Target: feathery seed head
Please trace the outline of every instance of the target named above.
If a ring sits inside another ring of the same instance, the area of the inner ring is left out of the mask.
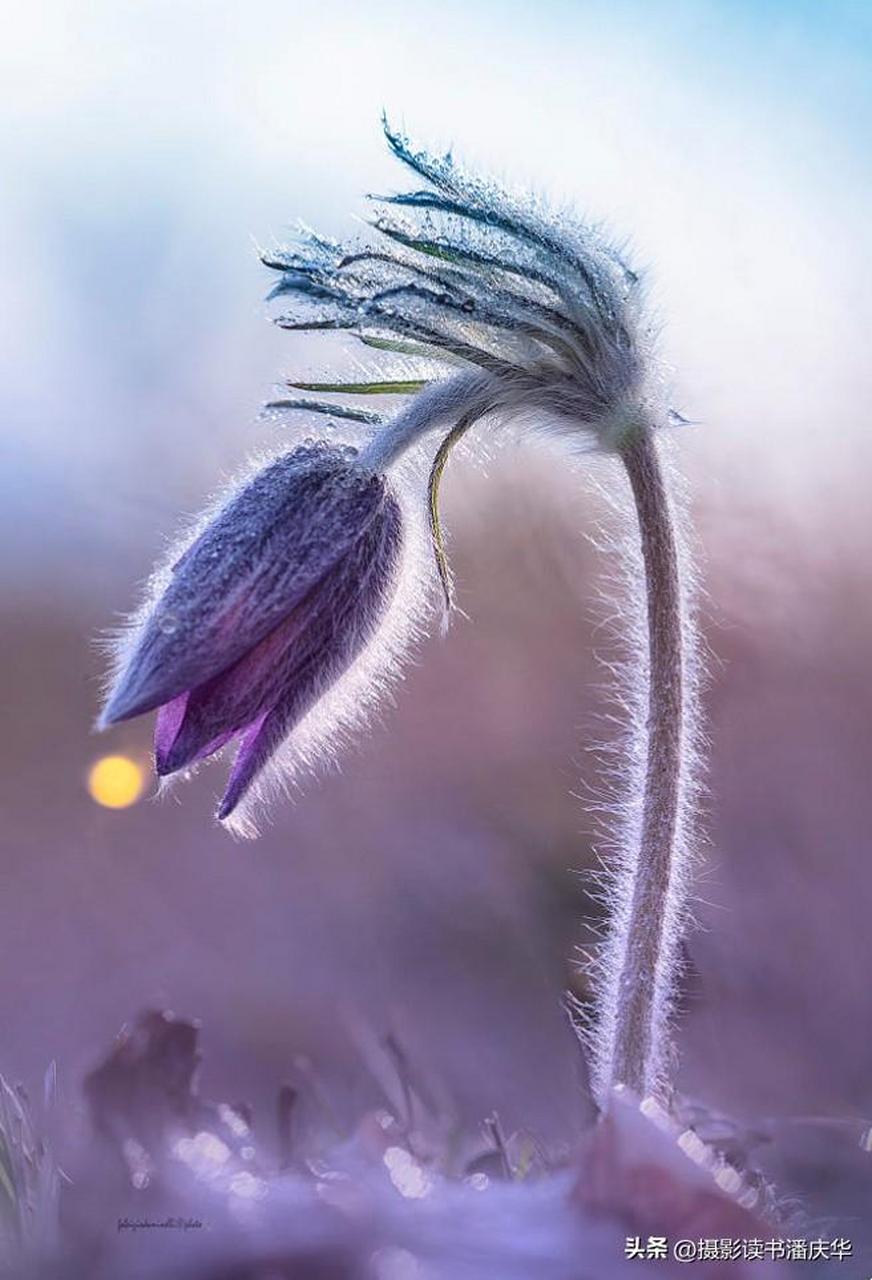
[[[274,402],[276,407],[356,418],[374,429],[362,458],[382,471],[423,435],[439,428],[444,436],[430,475],[431,538],[446,601],[450,607],[450,585],[439,523],[438,484],[450,447],[476,422],[485,417],[568,433],[577,448],[619,449],[642,424],[671,420],[659,407],[650,333],[642,310],[639,278],[597,228],[546,213],[531,199],[511,196],[494,184],[463,172],[450,155],[431,157],[383,122],[391,152],[428,186],[411,192],[373,197],[375,243],[341,244],[305,228],[291,247],[262,257],[280,276],[269,297],[292,299],[292,309],[276,321],[293,330],[349,330],[368,347],[427,361],[427,374],[361,381],[292,384],[296,390],[327,394],[412,396],[404,408],[387,418],[354,404],[299,398]]]
[[[428,185],[426,189],[374,198],[377,211],[370,224],[379,237],[376,244],[343,245],[305,230],[294,246],[263,258],[280,275],[270,297],[292,297],[293,309],[276,321],[289,329],[347,329],[369,346],[437,361],[457,383],[457,411],[475,419],[491,413],[528,416],[588,435],[587,443],[609,448],[638,415],[646,394],[647,338],[640,325],[639,279],[595,228],[547,217],[530,201],[511,197],[493,184],[465,174],[448,155],[437,159],[415,149],[385,122],[386,139],[393,153]],[[406,378],[398,382],[297,384],[302,389],[327,392],[415,394],[426,381]],[[371,458],[385,464],[421,430],[420,413],[407,430],[402,412],[373,444]],[[285,407],[330,410],[331,406],[299,400]]]

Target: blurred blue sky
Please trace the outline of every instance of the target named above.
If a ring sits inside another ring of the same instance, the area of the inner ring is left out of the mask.
[[[744,467],[746,489],[763,472],[813,488],[834,433],[853,433],[869,391],[865,355],[871,308],[861,285],[868,262],[872,12],[867,4],[792,0],[549,0],[545,3],[322,2],[45,2],[9,6],[1,55],[4,272],[2,402],[5,488],[0,519],[19,541],[18,566],[52,575],[75,554],[104,562],[108,538],[120,573],[144,538],[149,554],[180,506],[193,504],[248,447],[269,438],[256,409],[283,370],[324,360],[329,347],[293,344],[266,324],[254,241],[268,242],[297,216],[347,235],[365,192],[401,181],[379,137],[381,108],[431,145],[452,144],[469,161],[607,220],[652,271],[668,360],[677,368],[676,403],[709,427],[705,445],[723,466]]]

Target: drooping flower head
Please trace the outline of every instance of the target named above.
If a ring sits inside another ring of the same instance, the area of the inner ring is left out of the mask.
[[[379,630],[397,588],[403,545],[403,518],[397,498],[381,476],[359,466],[354,451],[319,443],[302,445],[268,464],[231,496],[173,566],[140,623],[121,666],[102,718],[107,725],[156,709],[155,762],[158,775],[173,774],[217,752],[233,738],[241,740],[218,817],[228,819],[293,730],[354,663]]]
[[[329,398],[286,398],[270,406],[357,421],[370,433],[358,451],[311,443],[275,459],[233,494],[157,586],[123,653],[102,722],[107,725],[157,708],[154,760],[161,776],[187,768],[239,738],[240,746],[218,817],[229,817],[331,689],[351,690],[348,673],[366,667],[368,682],[357,680],[352,697],[365,701],[380,682],[386,663],[371,658],[374,644],[388,655],[410,620],[402,618],[403,545],[408,522],[400,510],[394,467],[401,454],[432,432],[440,435],[430,459],[429,514],[433,548],[446,602],[450,606],[450,583],[438,514],[438,485],[449,451],[472,424],[486,417],[560,428],[585,447],[614,448],[645,418],[649,384],[646,334],[639,318],[638,279],[597,230],[564,219],[549,219],[539,208],[461,172],[449,155],[434,160],[384,124],[389,147],[427,187],[377,199],[376,241],[344,246],[306,230],[292,247],[263,258],[280,275],[271,297],[292,297],[294,308],[277,322],[290,330],[349,330],[372,350],[424,362],[419,372],[346,382],[291,383],[293,389]],[[391,417],[361,406],[360,397],[402,396],[406,404]]]

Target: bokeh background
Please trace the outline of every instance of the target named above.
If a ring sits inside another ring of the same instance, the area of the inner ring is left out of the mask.
[[[0,47],[3,277],[0,676],[2,683],[2,1072],[32,1084],[54,1058],[69,1101],[120,1025],[146,1004],[203,1019],[204,1091],[267,1106],[293,1057],[305,1054],[351,1114],[366,1091],[366,1039],[390,1029],[470,1124],[496,1108],[505,1123],[569,1146],[590,1114],[578,1048],[559,1004],[566,983],[587,995],[570,962],[596,922],[580,870],[592,864],[592,820],[584,802],[605,703],[594,651],[609,651],[595,597],[609,568],[585,540],[605,514],[597,488],[621,486],[608,462],[583,472],[528,444],[457,459],[444,486],[463,619],[424,645],[384,719],[333,774],[278,811],[259,842],[236,843],[210,820],[220,764],[171,797],[111,811],[94,803],[85,781],[95,759],[117,751],[148,767],[148,725],[93,736],[103,664],[97,638],[117,622],[175,529],[253,449],[279,446],[283,429],[257,412],[282,375],[339,370],[342,343],[289,337],[268,324],[255,245],[278,239],[297,217],[339,236],[354,232],[364,193],[401,182],[379,136],[381,108],[423,140],[607,222],[648,270],[679,409],[696,422],[672,441],[688,483],[703,565],[711,759],[708,830],[679,1036],[682,1089],[769,1135],[762,1158],[817,1211],[862,1223],[871,1183],[854,1126],[796,1123],[872,1116],[870,692],[870,168],[872,13],[865,3],[765,0],[441,1],[60,2],[9,4]]]

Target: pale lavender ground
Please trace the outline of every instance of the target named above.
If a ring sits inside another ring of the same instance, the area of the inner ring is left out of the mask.
[[[589,1114],[576,1049],[558,1006],[573,941],[585,940],[583,887],[567,870],[590,863],[589,819],[570,793],[591,770],[582,748],[600,702],[588,648],[603,641],[586,620],[584,602],[602,562],[573,536],[591,518],[568,478],[549,491],[542,461],[520,477],[509,458],[446,486],[463,605],[472,615],[444,641],[432,640],[399,692],[398,705],[343,769],[282,810],[259,843],[236,845],[210,825],[209,810],[220,780],[208,772],[174,799],[115,815],[96,810],[82,790],[82,773],[103,744],[88,736],[99,664],[87,641],[117,602],[133,557],[108,555],[96,587],[85,564],[80,601],[60,601],[38,585],[16,597],[3,634],[8,731],[2,748],[5,831],[3,933],[9,959],[0,995],[6,1074],[33,1082],[55,1056],[67,1099],[120,1024],[143,1004],[160,1004],[203,1020],[207,1095],[249,1099],[269,1126],[276,1086],[294,1053],[310,1054],[349,1120],[373,1101],[346,1032],[349,1016],[398,1029],[471,1126],[496,1107],[508,1128],[529,1127],[556,1149],[575,1140]],[[817,1213],[857,1215],[869,1188],[868,1162],[851,1139],[784,1124],[795,1115],[862,1116],[872,1112],[868,983],[872,949],[866,909],[872,874],[863,850],[868,801],[868,601],[860,562],[833,561],[756,520],[754,575],[734,556],[703,500],[700,526],[710,554],[708,638],[716,654],[709,697],[713,743],[711,848],[701,885],[703,931],[692,937],[681,1041],[683,1088],[752,1126],[777,1122],[764,1162]],[[117,749],[145,748],[148,728],[137,725],[108,741]]]

